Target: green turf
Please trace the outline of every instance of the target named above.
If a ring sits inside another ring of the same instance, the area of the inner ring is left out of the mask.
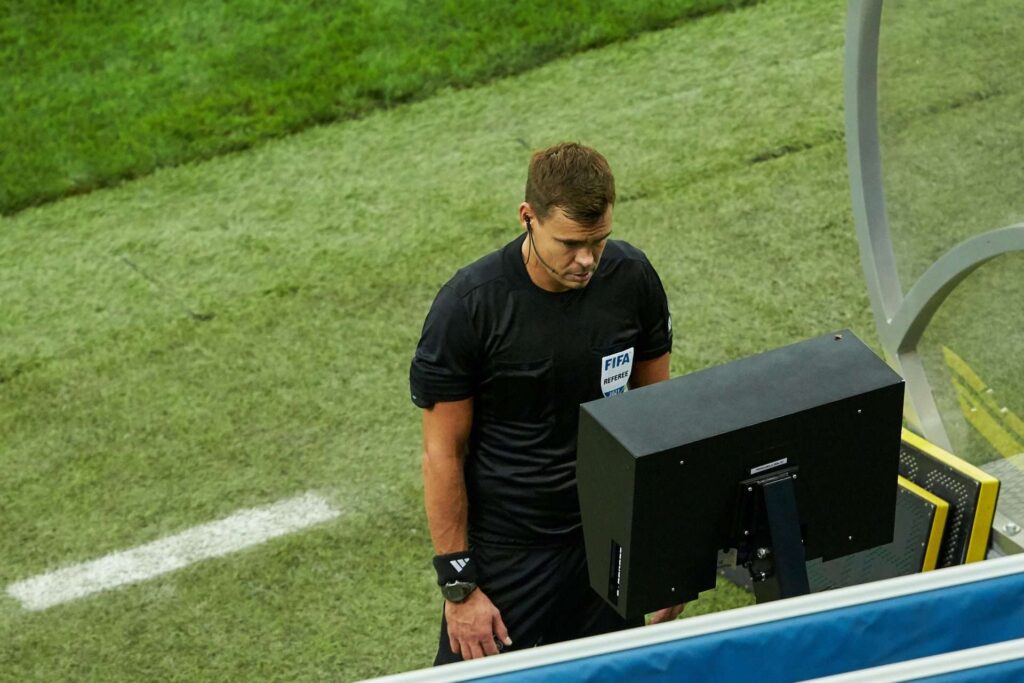
[[[1014,28],[1024,25],[1024,5],[1006,0],[982,0],[971,5],[969,22],[965,22],[961,4],[945,1],[930,3],[892,3],[885,8],[879,68],[880,134],[886,173],[886,199],[901,276],[908,286],[954,242],[993,228],[1024,222],[1024,194],[1021,190],[1021,150],[1024,145],[1024,120],[1017,113],[1024,102],[1024,41],[1018,40]],[[932,51],[929,60],[921,60],[920,44],[946,46]],[[983,61],[976,53],[981,45],[986,49]]]
[[[531,68],[562,55],[624,39],[643,31],[663,28],[690,17],[749,4],[753,0],[660,0],[649,2],[575,0],[499,2],[467,0],[458,3],[417,0],[293,3],[258,0],[226,3],[215,0],[157,3],[122,0],[76,3],[43,0],[8,4],[0,15],[0,138],[6,142],[0,161],[0,212],[5,214],[62,196],[89,191],[166,166],[246,148],[257,142],[320,124],[423,98],[445,87],[464,87]]]
[[[344,512],[337,522],[138,585],[31,614],[0,593],[0,676],[16,680],[288,680],[351,679],[424,666],[432,655],[440,607],[428,560],[432,553],[421,509],[419,413],[408,401],[407,368],[424,315],[437,288],[461,265],[517,236],[516,213],[530,150],[563,139],[581,139],[605,152],[617,173],[616,234],[646,250],[664,279],[677,329],[671,372],[679,374],[847,326],[877,347],[850,216],[842,114],[843,6],[814,0],[781,0],[697,21],[559,61],[522,75],[303,133],[236,155],[163,171],[131,183],[0,220],[0,585],[145,542],[244,508],[317,489]],[[725,585],[692,604],[686,615],[746,604],[748,597]],[[959,102],[974,84],[950,78],[935,101]],[[985,120],[993,103],[986,99],[946,110]],[[931,116],[932,126],[954,126],[951,117]]]

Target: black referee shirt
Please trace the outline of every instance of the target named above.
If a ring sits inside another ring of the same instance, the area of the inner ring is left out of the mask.
[[[440,290],[428,313],[410,371],[412,401],[423,409],[437,402],[474,398],[473,424],[465,467],[471,540],[529,545],[555,544],[577,538],[581,523],[576,487],[576,442],[580,403],[623,392],[635,362],[657,358],[672,349],[672,330],[667,301],[661,281],[643,252],[625,242],[609,240],[596,272],[585,289],[555,293],[544,291],[530,280],[520,252],[525,235],[459,271]]]

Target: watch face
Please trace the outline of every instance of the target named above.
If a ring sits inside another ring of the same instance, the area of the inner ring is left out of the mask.
[[[456,581],[443,585],[441,589],[444,597],[448,600],[454,602],[463,602],[476,587],[476,584],[471,582],[460,582]]]

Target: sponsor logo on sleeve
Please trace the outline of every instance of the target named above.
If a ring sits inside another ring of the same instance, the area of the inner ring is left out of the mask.
[[[633,365],[634,347],[629,348],[606,356],[601,359],[601,390],[605,397],[623,393],[626,389]]]

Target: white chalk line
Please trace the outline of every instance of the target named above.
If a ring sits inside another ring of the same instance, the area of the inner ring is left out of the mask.
[[[127,550],[113,553],[98,559],[53,571],[10,584],[6,592],[20,602],[25,609],[35,611],[42,610],[99,592],[151,579],[201,561],[233,553],[338,517],[340,513],[319,495],[309,493],[266,506],[241,510],[223,519],[191,528],[181,533]]]

